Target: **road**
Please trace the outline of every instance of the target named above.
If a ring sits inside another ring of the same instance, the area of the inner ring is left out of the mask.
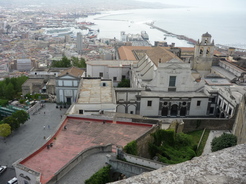
[[[15,176],[15,172],[12,166],[13,163],[22,158],[24,158],[44,144],[46,140],[44,138],[48,137],[55,131],[61,120],[61,115],[65,114],[68,109],[57,109],[55,103],[45,103],[45,106],[41,109],[34,115],[30,115],[30,119],[23,125],[21,125],[19,129],[13,132],[10,136],[5,139],[7,140],[0,139],[0,165],[7,165],[8,169],[0,177],[0,184],[5,183],[10,179]],[[43,128],[45,125],[45,129]]]

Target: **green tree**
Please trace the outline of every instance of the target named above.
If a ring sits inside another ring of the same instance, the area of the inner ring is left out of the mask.
[[[73,66],[80,68],[86,68],[86,63],[84,58],[77,59],[79,58],[76,57],[72,57],[71,60]]]
[[[2,121],[3,124],[9,124],[11,128],[11,131],[18,129],[20,126],[19,122],[14,118],[11,116],[4,118]]]
[[[106,166],[102,168],[99,171],[94,174],[88,179],[85,182],[85,184],[105,184],[109,182],[111,182],[110,179],[110,166]]]
[[[15,94],[15,92],[14,87],[12,83],[9,83],[5,86],[4,91],[4,95],[6,99],[13,99],[13,98]]]
[[[134,155],[137,155],[137,144],[135,140],[130,142],[122,149],[126,152],[126,153]]]
[[[17,120],[19,124],[23,124],[27,121],[29,116],[28,117],[28,113],[23,110],[19,110],[19,111],[14,112],[12,115],[13,118]]]
[[[122,79],[122,81],[118,83],[118,86],[116,87],[130,87],[130,80],[128,79]]]
[[[211,143],[211,151],[214,152],[228,147],[235,146],[237,143],[237,137],[235,135],[231,134],[223,133],[221,136],[217,137],[214,138]]]
[[[191,136],[183,133],[176,133],[172,130],[164,130],[160,129],[162,130],[157,130],[155,133],[151,134],[154,138],[153,142],[149,143],[149,152],[151,156],[152,157],[157,156],[160,161],[166,163],[170,164],[174,164],[186,161],[192,159],[196,154],[193,148],[194,148]]]
[[[0,124],[0,136],[5,137],[9,136],[11,133],[11,129],[10,125],[5,123],[6,124]]]
[[[52,67],[59,67],[64,68],[71,67],[72,66],[70,60],[65,56],[63,56],[61,60],[56,61],[52,61],[51,66]]]

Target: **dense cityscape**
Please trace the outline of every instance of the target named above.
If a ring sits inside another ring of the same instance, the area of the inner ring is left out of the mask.
[[[163,34],[162,40],[155,40],[153,45],[150,41],[148,32],[131,33],[121,30],[119,39],[114,36],[106,38],[100,36],[101,29],[92,21],[86,21],[92,16],[98,15],[107,10],[166,8],[181,8],[185,6],[152,2],[124,1],[108,1],[104,2],[96,0],[86,1],[82,4],[75,0],[70,3],[66,1],[52,1],[34,2],[13,0],[8,2],[0,2],[0,112],[1,116],[0,127],[0,183],[43,184],[75,184],[79,183],[94,184],[115,182],[116,183],[210,183],[216,181],[216,183],[245,183],[245,170],[246,164],[242,153],[246,151],[246,108],[245,104],[246,84],[246,54],[245,49],[220,45],[213,40],[213,36],[205,30],[200,38],[190,38],[184,35],[175,34],[157,26],[153,22],[145,24],[152,29],[156,29]],[[180,47],[166,41],[169,36],[189,43],[191,47]]]

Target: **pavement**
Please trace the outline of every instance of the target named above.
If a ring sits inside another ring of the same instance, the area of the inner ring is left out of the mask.
[[[224,133],[226,133],[230,134],[231,133],[227,130],[211,130],[209,134],[208,138],[206,142],[206,144],[203,151],[202,155],[208,154],[212,152],[211,149],[211,143],[213,139],[213,138],[218,137]]]
[[[61,115],[66,114],[64,113],[68,110],[63,108],[61,110],[56,108],[56,103],[45,103],[43,108],[42,108],[34,115],[30,114],[30,119],[23,125],[21,125],[19,129],[13,132],[10,136],[5,139],[0,138],[0,165],[7,165],[8,169],[0,177],[0,184],[5,183],[10,179],[15,176],[14,167],[13,169],[12,164],[21,158],[24,158],[37,149],[43,145],[47,140],[43,139],[48,137],[55,131],[61,120]],[[44,128],[45,125],[45,130]]]
[[[97,153],[99,154],[95,154],[91,155],[84,160],[82,161],[76,166],[59,181],[55,184],[78,184],[78,183],[82,184],[88,179],[95,173],[100,169],[106,165],[105,163],[107,159],[106,160],[106,155],[111,153]],[[116,153],[112,153],[110,154],[114,154]]]

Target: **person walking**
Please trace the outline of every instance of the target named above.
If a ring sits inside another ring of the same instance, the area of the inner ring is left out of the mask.
[[[43,127],[44,131],[45,129],[45,124]]]

